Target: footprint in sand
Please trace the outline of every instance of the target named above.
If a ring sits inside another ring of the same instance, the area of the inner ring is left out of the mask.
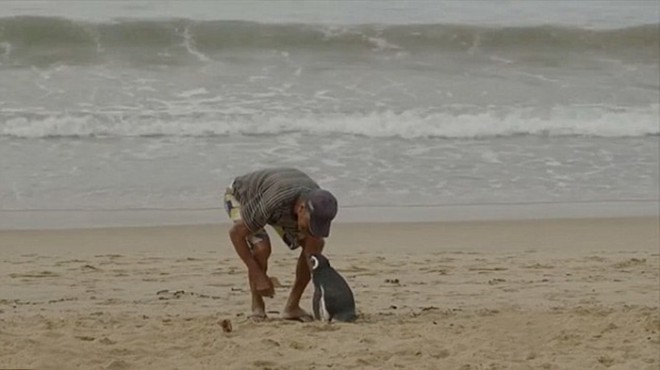
[[[126,369],[130,367],[129,363],[123,360],[115,360],[108,364],[105,368],[105,369],[112,370],[121,370]]]
[[[446,349],[441,349],[439,350],[435,350],[430,352],[429,355],[433,358],[438,359],[442,359],[446,358],[450,356],[450,351]]]
[[[488,281],[488,284],[490,285],[494,285],[505,282],[507,281],[504,279],[499,278],[495,278]]]
[[[117,343],[117,342],[110,339],[106,337],[103,337],[97,342],[106,345],[113,345]]]
[[[114,259],[123,257],[123,255],[117,254],[107,254],[103,255],[95,255],[96,258],[107,258]]]
[[[39,272],[15,273],[12,273],[8,275],[12,278],[42,278],[59,277],[60,275],[51,271],[41,271]]]
[[[253,365],[258,368],[273,368],[277,365],[275,362],[271,361],[259,360],[257,360],[253,362]]]
[[[535,264],[524,266],[522,267],[529,269],[552,269],[555,267],[551,265],[544,265],[539,263],[535,263]]]
[[[431,273],[443,275],[447,275],[448,273],[448,269],[446,268],[431,267],[427,267],[420,270],[421,271],[428,273]]]
[[[488,272],[501,271],[505,271],[509,269],[502,267],[487,268],[483,267],[472,267],[467,269],[470,271],[475,271],[487,273]]]
[[[90,336],[75,336],[75,338],[80,340],[83,341],[93,341],[97,338]]]
[[[632,258],[625,261],[619,262],[614,264],[612,267],[619,269],[632,267],[639,266],[644,266],[646,263],[646,259],[642,259]]]
[[[80,267],[80,269],[81,271],[86,272],[97,272],[102,270],[90,264],[86,264]]]
[[[69,264],[88,263],[87,261],[78,259],[73,259],[69,260],[64,260],[58,261],[53,265],[57,267]]]
[[[279,342],[269,338],[266,338],[261,341],[262,343],[267,345],[269,346],[280,347],[280,343]]]
[[[609,367],[613,365],[615,361],[614,359],[606,355],[605,355],[597,358],[597,361],[602,364],[606,367]]]

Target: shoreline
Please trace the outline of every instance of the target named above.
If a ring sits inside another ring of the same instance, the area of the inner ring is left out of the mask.
[[[660,218],[656,216],[646,217],[620,217],[454,221],[430,222],[359,222],[334,224],[326,243],[328,252],[343,254],[380,252],[409,254],[471,252],[508,253],[532,252],[555,254],[591,253],[600,251],[617,252],[641,251],[659,252],[660,238]],[[51,229],[0,230],[0,250],[7,255],[33,253],[97,254],[102,252],[123,253],[139,252],[172,255],[186,255],[198,253],[219,253],[224,256],[234,257],[234,252],[228,240],[229,223],[214,224],[143,226],[122,226],[87,228]],[[273,242],[273,250],[285,253],[291,253],[267,226]],[[635,240],[635,246],[630,245],[631,238]]]
[[[560,202],[474,204],[431,205],[427,206],[375,206],[355,207],[349,206],[341,208],[334,223],[401,223],[524,220],[601,218],[632,217],[658,217],[660,213],[660,200],[621,200],[613,201]],[[71,210],[0,210],[0,230],[78,229],[83,228],[180,226],[184,225],[229,224],[223,208],[208,208],[206,209],[165,209]]]

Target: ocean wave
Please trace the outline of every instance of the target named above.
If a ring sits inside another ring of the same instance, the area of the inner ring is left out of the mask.
[[[526,109],[518,109],[507,112],[487,112],[457,115],[443,112],[427,113],[416,111],[407,111],[399,113],[388,111],[360,114],[308,116],[304,115],[282,115],[278,116],[259,114],[235,116],[223,115],[195,118],[180,114],[169,117],[165,114],[155,114],[107,113],[103,114],[79,113],[56,114],[40,113],[21,114],[17,111],[0,117],[0,137],[21,138],[74,138],[97,137],[204,137],[242,135],[277,135],[295,133],[315,135],[343,134],[382,138],[479,138],[524,135],[557,136],[630,137],[658,135],[660,130],[657,120],[660,110],[658,104],[645,108],[559,107],[542,114]]]
[[[608,54],[632,54],[658,59],[660,38],[659,23],[616,29],[597,30],[560,26],[489,27],[470,25],[435,24],[379,25],[374,24],[337,26],[320,24],[273,24],[244,21],[200,21],[185,19],[153,20],[120,20],[103,24],[52,17],[17,16],[0,18],[0,62],[5,66],[14,66],[59,63],[97,63],[120,58],[132,58],[147,63],[179,62],[190,60],[183,57],[192,55],[192,60],[204,62],[210,60],[209,56],[229,50],[261,50],[266,49],[324,51],[352,54],[395,51],[418,52],[460,51],[470,52],[489,49],[522,51],[535,50],[547,52],[596,51]]]

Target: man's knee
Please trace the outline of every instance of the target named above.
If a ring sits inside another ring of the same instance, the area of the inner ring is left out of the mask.
[[[252,254],[258,261],[262,262],[266,262],[271,254],[271,247],[270,240],[266,238],[259,241],[252,246]]]
[[[267,232],[263,229],[261,229],[247,237],[247,241],[250,246],[251,251],[252,250],[257,246],[262,244],[267,243],[270,245],[270,240]]]
[[[254,245],[252,251],[256,254],[262,254],[260,255],[266,254],[270,255],[271,251],[271,248],[270,241],[266,240],[262,240],[262,241]]]

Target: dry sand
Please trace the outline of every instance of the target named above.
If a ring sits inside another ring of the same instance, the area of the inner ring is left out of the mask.
[[[0,368],[103,369],[316,369],[660,369],[659,222],[657,217],[604,219],[546,220],[393,224],[335,224],[326,252],[335,268],[344,275],[355,292],[360,318],[355,324],[287,322],[278,318],[292,281],[296,255],[276,241],[270,271],[283,285],[266,305],[272,319],[259,324],[245,318],[249,303],[245,272],[226,237],[227,225],[42,231],[0,231]],[[311,290],[309,286],[303,299],[303,308],[311,308]],[[220,324],[229,319],[234,330],[225,334]]]

